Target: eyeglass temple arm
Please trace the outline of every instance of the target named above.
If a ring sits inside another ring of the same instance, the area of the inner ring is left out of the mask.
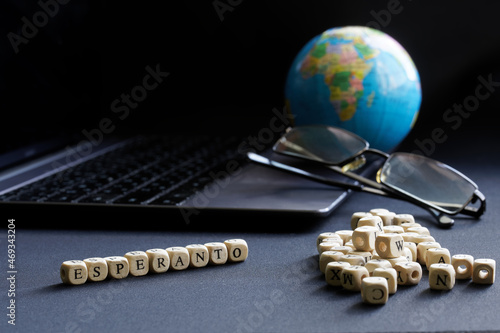
[[[446,227],[450,227],[454,224],[454,220],[447,216],[417,201],[410,198],[403,198],[396,193],[388,192],[388,188],[383,188],[381,184],[372,181],[363,177],[359,177],[362,183],[372,183],[377,188],[373,188],[366,186],[357,184],[353,184],[335,181],[331,179],[310,173],[304,170],[297,168],[275,161],[269,159],[261,155],[249,152],[247,155],[248,159],[253,162],[263,166],[284,171],[291,174],[300,176],[327,185],[339,187],[346,189],[358,191],[375,194],[401,200],[409,201],[414,204],[430,212],[432,216],[436,219],[440,226]],[[349,172],[351,178],[356,179],[358,175]]]
[[[479,218],[486,210],[486,200],[484,195],[480,191],[476,189],[472,198],[471,203],[476,203],[478,199],[480,202],[480,206],[476,208],[477,207],[471,207],[467,206],[463,208],[463,210],[459,213],[477,218]]]

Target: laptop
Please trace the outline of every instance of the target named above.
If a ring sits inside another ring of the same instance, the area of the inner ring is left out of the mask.
[[[238,18],[237,12],[215,10],[210,3],[195,9],[192,4],[169,4],[113,5],[105,2],[77,1],[61,4],[44,5],[40,2],[21,8],[11,1],[1,68],[0,87],[3,91],[0,160],[0,207],[32,212],[43,211],[46,217],[57,217],[59,212],[89,213],[108,211],[127,215],[130,211],[139,211],[141,216],[173,216],[166,222],[187,225],[210,216],[264,214],[268,215],[321,217],[329,214],[348,196],[349,191],[328,186],[251,163],[246,158],[246,152],[255,152],[292,164],[299,162],[275,155],[269,148],[292,122],[284,108],[282,88],[287,68],[292,59],[294,49],[282,50],[273,58],[260,55],[259,48],[269,47],[273,37],[255,36]],[[104,218],[95,223],[102,227],[115,222]],[[273,67],[280,57],[280,68]],[[331,172],[328,177],[339,177]]]

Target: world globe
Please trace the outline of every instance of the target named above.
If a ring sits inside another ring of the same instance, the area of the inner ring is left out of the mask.
[[[421,102],[421,88],[419,74],[413,61],[405,49],[394,39],[386,33],[368,27],[356,26],[330,28],[312,39],[299,51],[288,72],[285,85],[285,94],[286,104],[295,126],[318,124],[340,127],[355,133],[369,142],[370,147],[390,152],[409,134],[417,118]]]

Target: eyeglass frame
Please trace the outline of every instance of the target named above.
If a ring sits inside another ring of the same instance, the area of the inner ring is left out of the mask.
[[[291,153],[279,152],[277,147],[286,137],[289,132],[294,129],[306,127],[306,126],[289,127],[283,136],[273,145],[272,150],[277,153],[309,161],[326,166],[331,170],[354,180],[358,183],[356,184],[345,183],[332,180],[318,175],[312,174],[304,170],[269,159],[254,153],[247,153],[247,157],[252,161],[270,167],[275,168],[308,178],[329,185],[345,188],[350,190],[361,191],[407,201],[427,210],[438,222],[441,227],[451,227],[455,221],[446,215],[462,214],[478,218],[486,211],[486,201],[485,197],[479,190],[477,185],[469,178],[457,170],[445,164],[425,156],[417,154],[397,152],[389,154],[369,147],[369,143],[364,139],[354,133],[338,127],[319,125],[308,125],[332,129],[349,135],[365,143],[365,147],[350,157],[338,163],[330,163],[317,159],[309,158],[305,156]],[[416,156],[445,165],[448,169],[456,174],[473,186],[474,191],[470,199],[458,211],[451,211],[406,192],[403,190],[385,183],[380,178],[380,173],[384,166],[391,157],[398,154],[406,154]],[[376,155],[385,159],[379,168],[376,182],[351,171],[346,166],[360,158],[364,158],[365,153],[371,153]],[[480,208],[468,207],[471,203],[476,203],[478,199],[480,202]]]

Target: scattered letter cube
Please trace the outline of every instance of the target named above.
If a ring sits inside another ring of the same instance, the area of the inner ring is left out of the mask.
[[[344,288],[348,290],[355,291],[361,291],[361,284],[363,279],[369,276],[369,271],[363,266],[355,265],[353,266],[346,267],[342,270],[341,277],[341,283]]]
[[[376,239],[375,245],[375,249],[380,257],[385,259],[390,258],[396,258],[404,255],[404,242],[403,238],[400,234],[394,233],[385,233],[379,235]]]
[[[454,287],[455,283],[455,271],[454,267],[450,264],[436,264],[436,263],[429,266],[429,285],[431,289],[438,290],[450,290]]]
[[[397,277],[397,281],[399,285],[415,285],[419,283],[422,277],[422,268],[420,264],[416,262],[408,262],[406,263],[398,263],[394,265],[395,270],[396,268],[398,279]]]
[[[462,254],[457,254],[452,256],[451,260],[451,264],[454,266],[456,275],[456,279],[469,279],[472,277],[474,261],[474,257],[470,255]]]
[[[364,303],[371,304],[384,304],[387,302],[389,293],[388,287],[388,283],[386,279],[382,277],[367,277],[362,280],[361,292],[361,296]]]
[[[493,284],[495,279],[496,262],[492,259],[476,259],[474,262],[473,269],[472,282],[479,284]]]

